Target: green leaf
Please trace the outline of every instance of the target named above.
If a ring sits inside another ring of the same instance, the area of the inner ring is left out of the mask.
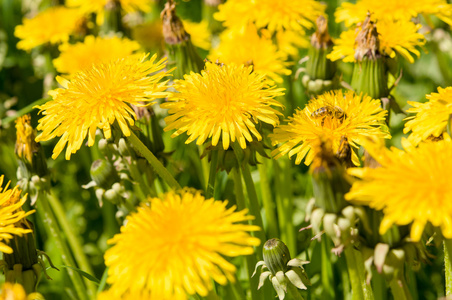
[[[82,276],[93,282],[98,285],[100,285],[100,281],[96,278],[88,273],[75,267],[63,265],[61,265],[57,267],[59,267],[71,269],[77,272]],[[45,270],[47,270],[52,267],[49,267]]]

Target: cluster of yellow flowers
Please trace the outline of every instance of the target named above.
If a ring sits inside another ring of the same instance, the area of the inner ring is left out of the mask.
[[[339,157],[345,154],[355,167],[361,165],[359,150],[362,145],[381,166],[377,168],[350,168],[347,172],[357,178],[345,199],[385,212],[380,230],[383,235],[391,226],[411,224],[411,239],[419,242],[427,222],[440,227],[444,238],[452,238],[452,188],[448,175],[452,167],[452,144],[450,136],[452,109],[452,87],[438,88],[438,92],[427,95],[428,103],[407,102],[414,107],[407,111],[417,115],[406,118],[405,133],[412,132],[404,142],[405,150],[380,147],[381,140],[391,138],[386,121],[388,111],[382,108],[382,100],[352,91],[333,90],[315,97],[280,124],[283,114],[284,78],[292,74],[291,64],[299,49],[310,45],[305,34],[313,28],[317,17],[325,15],[325,5],[315,0],[288,1],[266,0],[230,0],[220,6],[214,17],[226,27],[218,37],[218,44],[213,47],[206,23],[195,24],[183,21],[195,45],[210,52],[203,71],[184,75],[183,79],[171,81],[172,69],[167,67],[167,58],[157,60],[157,54],[149,55],[137,41],[116,35],[95,36],[82,34],[89,14],[95,13],[99,24],[105,21],[104,9],[112,2],[105,0],[88,1],[73,0],[67,2],[67,7],[50,8],[17,26],[15,33],[21,40],[16,47],[29,51],[39,46],[58,45],[59,56],[53,60],[54,67],[61,75],[56,78],[61,87],[48,92],[52,99],[40,106],[37,142],[59,138],[51,158],[56,159],[64,149],[67,160],[81,148],[86,139],[89,147],[95,144],[98,128],[110,140],[114,126],[126,137],[132,136],[137,115],[133,107],[143,107],[161,102],[160,107],[167,110],[165,131],[174,131],[170,137],[186,136],[186,143],[221,145],[224,150],[232,149],[235,142],[244,150],[253,142],[269,138],[275,148],[271,153],[275,160],[286,155],[295,158],[295,164],[319,165],[325,141],[333,154]],[[187,299],[187,295],[207,296],[214,286],[214,281],[222,285],[235,281],[236,266],[224,258],[252,254],[261,241],[249,233],[260,230],[258,226],[242,223],[253,219],[246,209],[238,211],[226,201],[207,199],[199,192],[187,188],[147,199],[130,215],[119,233],[108,242],[112,246],[105,254],[110,289],[101,293],[98,299]],[[336,13],[336,22],[344,22],[348,28],[334,41],[335,45],[328,57],[333,61],[356,62],[357,37],[372,23],[378,33],[377,51],[384,57],[395,58],[398,54],[412,63],[426,41],[420,30],[422,25],[411,20],[420,14],[433,15],[452,25],[452,8],[446,1],[376,1],[360,0],[353,4],[344,2]],[[20,209],[26,199],[11,201],[19,190],[6,188],[0,194],[1,240],[10,240],[12,234],[24,234],[26,230],[14,227],[14,223],[28,215]],[[126,13],[151,11],[151,2],[140,0],[120,0],[120,4]],[[0,243],[0,252],[11,253],[7,243]],[[270,134],[261,129],[266,123],[274,128]],[[32,156],[31,147],[20,150],[25,156]]]

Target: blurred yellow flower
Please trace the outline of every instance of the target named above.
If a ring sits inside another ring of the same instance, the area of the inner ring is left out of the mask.
[[[279,50],[287,56],[298,57],[299,55],[299,49],[306,49],[310,46],[310,42],[308,37],[306,36],[306,32],[303,30],[294,31],[288,30],[283,31],[278,31],[276,34],[276,42]]]
[[[419,241],[427,222],[431,222],[435,226],[440,227],[444,238],[452,238],[452,186],[450,182],[450,171],[452,167],[452,143],[448,137],[444,140],[436,142],[421,143],[418,148],[410,147],[404,151],[395,148],[387,149],[380,149],[376,155],[371,154],[381,166],[377,168],[350,169],[349,173],[362,179],[355,182],[349,193],[345,196],[347,200],[360,204],[365,204],[377,210],[383,210],[384,216],[380,226],[380,233],[384,234],[393,224],[400,225],[406,225],[412,223],[411,230],[411,237],[413,241]]]
[[[84,16],[79,10],[71,9],[61,6],[49,8],[39,13],[31,19],[23,18],[23,25],[16,26],[15,31],[15,36],[22,40],[17,43],[17,48],[29,51],[30,50],[38,46],[49,43],[56,44],[68,41],[70,36],[75,33],[82,23]]]
[[[20,199],[21,192],[16,185],[12,190],[8,189],[9,185],[8,182],[4,188],[2,188],[4,178],[3,174],[0,178],[0,248],[0,252],[11,254],[14,251],[4,242],[6,242],[14,237],[11,235],[21,235],[32,231],[30,230],[19,227],[15,227],[16,223],[20,222],[24,218],[34,212],[34,210],[26,212],[21,209],[26,200],[26,196]]]
[[[396,20],[409,21],[413,18],[416,18],[419,14],[430,15],[434,15],[450,25],[452,25],[452,4],[448,4],[446,0],[382,0],[378,1],[370,0],[359,0],[355,3],[343,2],[337,10],[335,14],[336,22],[344,22],[347,27],[357,24],[365,19],[368,12],[372,13],[372,18],[378,20]]]
[[[242,33],[248,25],[252,23],[254,18],[256,1],[252,0],[229,0],[224,3],[218,6],[218,12],[214,14],[214,18],[219,21],[223,22],[223,26],[229,29]]]
[[[133,293],[135,294],[127,293],[120,296],[115,295],[113,291],[111,290],[107,290],[109,291],[104,291],[98,294],[96,299],[99,300],[177,300],[177,299],[173,297],[169,298],[159,298],[151,297],[145,293]]]
[[[145,106],[156,99],[166,97],[166,81],[162,81],[171,71],[158,72],[165,68],[166,58],[156,62],[156,54],[149,61],[146,54],[141,57],[134,56],[113,60],[107,63],[98,64],[72,75],[70,81],[57,77],[58,82],[64,87],[49,92],[53,99],[43,105],[38,107],[44,116],[39,121],[37,129],[43,132],[36,138],[36,142],[49,140],[55,137],[60,137],[53,152],[52,158],[56,158],[62,151],[67,144],[65,159],[70,159],[71,154],[76,152],[81,146],[86,136],[88,135],[88,146],[92,146],[95,141],[95,133],[97,128],[102,129],[106,139],[111,137],[111,126],[116,120],[124,136],[130,136],[130,130],[129,126],[133,125],[137,115],[128,104],[132,104],[136,106]]]
[[[37,293],[32,293],[28,295],[26,293],[24,289],[21,284],[15,283],[13,284],[9,282],[5,282],[2,287],[0,291],[0,300],[44,300],[44,298],[41,294]]]
[[[425,44],[425,39],[423,35],[418,32],[422,25],[407,21],[380,20],[375,23],[377,30],[380,44],[379,45],[380,54],[386,55],[394,59],[397,53],[412,63],[414,62],[413,54],[419,57],[421,53],[415,48]],[[334,61],[342,58],[344,62],[355,62],[355,49],[356,45],[355,40],[359,32],[362,30],[360,26],[355,29],[350,29],[344,32],[342,32],[339,38],[334,40],[335,46],[333,46],[333,50],[327,57]]]
[[[260,245],[260,240],[252,236],[247,232],[261,230],[257,226],[240,223],[254,218],[244,210],[237,212],[235,206],[227,208],[228,202],[205,198],[197,191],[185,189],[179,192],[169,192],[158,198],[153,198],[139,207],[137,212],[128,216],[126,225],[121,228],[121,233],[114,236],[109,242],[112,246],[105,254],[105,263],[109,269],[107,282],[112,285],[110,290],[113,296],[119,297],[128,293],[132,294],[140,293],[148,299],[187,299],[187,294],[206,296],[213,287],[213,280],[224,286],[228,281],[235,282],[236,267],[222,256],[234,257],[253,254],[253,246]]]
[[[115,0],[66,0],[66,5],[69,7],[77,7],[86,14],[93,13],[97,13],[97,22],[99,25],[103,23],[104,17],[104,11],[106,6]],[[152,8],[153,0],[119,0],[119,3],[122,9],[127,13],[131,13],[139,11],[150,12]]]
[[[219,46],[211,51],[209,57],[213,62],[218,59],[222,62],[227,64],[232,63],[239,64],[252,65],[255,72],[267,75],[276,82],[281,83],[283,75],[290,75],[291,71],[285,61],[287,54],[279,50],[277,46],[272,41],[271,37],[265,33],[260,37],[255,26],[250,25],[245,30],[243,34],[237,31],[229,30],[225,30],[220,36],[220,42]]]
[[[53,63],[58,72],[70,74],[92,67],[93,64],[104,63],[114,59],[127,57],[140,48],[139,44],[126,38],[122,38],[114,36],[110,37],[95,37],[91,35],[84,38],[84,41],[73,44],[66,43],[59,46],[60,54],[58,58],[53,60]]]
[[[228,0],[226,3],[219,6],[219,11],[215,16],[216,19],[224,22],[224,26],[233,29],[240,31],[247,26],[253,23],[259,28],[266,28],[272,33],[277,31],[288,30],[300,31],[304,28],[308,29],[312,28],[318,16],[324,14],[325,9],[325,5],[317,1],[313,0],[283,1],[279,0]]]
[[[195,46],[208,51],[211,47],[211,38],[210,31],[207,20],[203,20],[199,23],[193,22],[187,20],[183,20],[183,24],[185,31],[189,33],[191,38],[191,41]]]
[[[294,1],[272,0],[254,0],[255,17],[254,18],[255,23],[258,28],[266,28],[271,32],[280,31],[285,29],[288,30],[294,30],[296,31],[305,28],[309,29],[314,27],[315,22],[318,16],[323,15],[326,7],[327,6],[316,0],[300,0]]]
[[[404,133],[412,132],[408,138],[409,141],[416,145],[422,141],[431,138],[440,138],[445,131],[449,120],[452,114],[452,87],[448,87],[444,89],[438,86],[438,93],[432,93],[425,96],[430,101],[423,103],[408,101],[408,102],[412,107],[406,111],[410,113],[416,113],[416,115],[405,118],[409,121],[405,124]]]
[[[278,124],[280,112],[270,106],[283,107],[280,103],[272,98],[282,95],[284,89],[276,88],[264,75],[254,72],[252,67],[232,64],[223,65],[207,62],[205,69],[200,73],[193,73],[184,76],[184,80],[175,80],[174,87],[178,92],[172,93],[166,103],[161,104],[162,108],[168,109],[169,116],[164,119],[167,124],[165,131],[177,129],[172,138],[186,132],[189,137],[186,142],[187,144],[197,139],[197,145],[203,144],[207,138],[212,138],[212,145],[217,145],[221,138],[224,149],[228,149],[231,142],[237,140],[242,148],[246,148],[246,141],[253,141],[252,134],[259,140],[263,139],[256,128],[258,121],[270,124],[274,126]]]
[[[355,165],[359,165],[359,159],[356,152],[365,137],[380,138],[391,138],[383,123],[387,112],[380,108],[380,101],[366,96],[357,95],[352,92],[333,91],[321,95],[309,102],[303,110],[297,110],[293,117],[289,117],[288,124],[279,126],[274,129],[274,133],[269,135],[274,145],[281,144],[272,153],[275,159],[288,154],[289,158],[296,155],[295,163],[300,164],[304,157],[306,165],[310,165],[316,155],[315,150],[319,148],[319,144],[325,141],[332,147],[332,153],[339,153],[341,144],[345,137],[351,148],[352,161]]]

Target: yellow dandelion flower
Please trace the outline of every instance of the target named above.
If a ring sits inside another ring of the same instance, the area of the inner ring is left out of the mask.
[[[249,25],[243,34],[237,31],[227,30],[220,35],[220,43],[218,47],[213,49],[209,57],[213,62],[218,59],[222,62],[227,64],[232,63],[238,64],[253,65],[253,71],[268,75],[274,81],[281,83],[283,75],[290,75],[291,73],[285,61],[287,55],[283,52],[278,50],[277,46],[273,44],[270,36],[265,35],[259,36],[255,26]]]
[[[13,235],[21,235],[32,231],[30,230],[14,226],[24,218],[34,212],[34,210],[26,212],[21,209],[26,200],[26,195],[20,200],[20,191],[17,186],[12,189],[8,189],[9,185],[8,182],[4,188],[2,188],[4,177],[3,174],[0,178],[0,248],[0,252],[11,254],[13,251],[8,245],[4,243],[13,238]]]
[[[85,41],[74,44],[65,43],[65,44],[59,46],[60,54],[58,58],[53,60],[53,63],[58,72],[63,73],[72,74],[81,70],[89,68],[96,63],[105,63],[111,60],[127,57],[140,48],[139,44],[126,38],[114,37],[100,37],[88,36],[83,40]]]
[[[214,18],[219,21],[223,22],[223,26],[230,29],[243,34],[248,25],[252,23],[253,17],[256,11],[255,9],[256,1],[252,0],[229,0],[224,3],[218,6],[218,12],[214,14]]]
[[[83,15],[79,10],[66,8],[62,6],[52,7],[39,13],[31,19],[23,18],[23,25],[16,26],[15,31],[15,36],[22,40],[17,43],[17,48],[29,51],[30,50],[38,46],[49,43],[56,44],[68,41],[70,36],[75,33],[80,26],[83,20]]]
[[[345,62],[355,62],[355,41],[359,31],[353,29],[349,29],[341,33],[339,39],[334,39],[334,43],[333,50],[327,56],[330,60],[335,61],[341,59]]]
[[[349,193],[345,196],[347,200],[366,205],[378,210],[383,210],[384,216],[380,226],[380,233],[384,234],[393,224],[404,225],[412,223],[411,230],[411,238],[415,241],[419,241],[426,223],[430,222],[435,226],[440,227],[445,238],[452,238],[452,187],[449,174],[452,167],[452,143],[449,137],[445,140],[420,144],[418,148],[410,147],[404,151],[396,148],[389,149],[381,149],[377,155],[372,155],[381,166],[377,168],[351,169],[349,173],[362,179],[354,183]]]
[[[98,294],[97,298],[95,299],[100,300],[178,300],[174,298],[165,298],[167,299],[151,297],[145,293],[133,293],[135,294],[128,293],[118,296],[115,295],[112,290],[107,290],[109,291],[104,291]]]
[[[409,141],[416,145],[420,142],[428,139],[432,137],[439,138],[446,131],[446,127],[451,114],[452,114],[452,87],[448,87],[444,89],[438,86],[438,93],[432,93],[425,96],[430,101],[423,103],[408,101],[409,105],[414,106],[406,111],[410,113],[416,113],[416,116],[410,116],[404,120],[410,120],[405,124],[404,133],[412,132],[408,138]]]
[[[195,46],[208,51],[211,47],[211,37],[209,28],[207,20],[203,20],[199,23],[193,22],[187,20],[183,20],[183,25],[186,32],[190,34],[191,41]]]
[[[416,17],[420,14],[429,15],[434,15],[450,25],[452,25],[452,5],[448,4],[446,0],[384,0],[380,1],[366,0],[360,0],[355,3],[343,2],[337,10],[335,14],[336,22],[344,22],[347,27],[357,24],[366,18],[368,12],[372,12],[372,17],[378,20],[403,20],[408,21]]]
[[[352,149],[352,160],[355,165],[359,165],[359,160],[356,152],[365,137],[382,138],[390,138],[389,134],[383,125],[387,111],[380,109],[380,100],[375,100],[368,96],[357,95],[350,91],[344,94],[340,90],[319,95],[316,99],[311,100],[303,110],[298,110],[293,117],[289,117],[289,123],[275,128],[274,133],[270,135],[273,145],[282,144],[271,153],[276,159],[287,154],[291,157],[296,154],[295,164],[300,164],[304,157],[306,165],[310,165],[316,155],[315,151],[320,142],[327,141],[332,147],[332,153],[338,153],[342,141],[345,137]]]
[[[272,33],[277,31],[286,30],[291,30],[298,31],[304,28],[311,29],[315,21],[318,16],[324,14],[325,9],[325,5],[317,1],[313,0],[284,1],[278,0],[245,0],[228,0],[226,3],[219,6],[219,11],[215,16],[216,19],[224,22],[224,26],[229,28],[242,29],[253,22],[258,28],[266,28]]]
[[[324,14],[325,8],[326,6],[319,1],[311,0],[284,1],[278,0],[260,0],[258,1],[254,0],[256,10],[254,20],[257,27],[260,28],[266,27],[271,32],[279,31],[284,29],[297,31],[303,28],[312,28],[318,16]]]
[[[306,35],[306,33],[304,30],[294,31],[287,30],[283,31],[278,31],[276,34],[276,38],[278,49],[282,52],[287,56],[291,56],[295,57],[299,56],[299,49],[306,49],[310,46],[310,42]]]
[[[104,14],[105,6],[114,0],[66,0],[66,5],[69,7],[76,7],[85,13],[97,13],[97,23],[102,25],[104,18]],[[123,10],[127,13],[131,13],[139,11],[150,12],[152,8],[152,0],[119,0],[120,5]]]
[[[415,62],[412,53],[419,57],[421,53],[415,48],[425,44],[425,39],[423,35],[417,31],[423,26],[409,21],[404,21],[382,20],[376,22],[376,26],[380,45],[379,49],[381,54],[394,58],[397,52],[411,63]],[[334,61],[342,58],[344,62],[355,62],[355,49],[356,45],[355,40],[361,30],[360,26],[356,29],[350,29],[342,33],[339,38],[334,41],[335,45],[332,51],[327,57]]]
[[[166,59],[155,62],[157,55],[152,56],[151,60],[146,60],[147,54],[141,57],[131,56],[92,66],[91,68],[75,73],[69,81],[57,76],[57,79],[63,87],[49,92],[53,99],[43,105],[38,107],[44,116],[39,121],[37,129],[43,132],[36,138],[37,142],[44,141],[57,137],[61,137],[55,147],[52,158],[56,158],[67,144],[66,159],[70,159],[71,154],[76,152],[81,146],[86,136],[88,135],[88,146],[92,146],[95,141],[95,133],[97,128],[102,129],[106,138],[111,138],[111,126],[116,120],[122,132],[126,137],[130,135],[129,125],[133,125],[137,115],[128,104],[132,104],[136,106],[145,106],[144,102],[148,103],[158,98],[166,97],[166,81],[160,81],[171,71],[158,72],[165,68]]]
[[[31,119],[30,115],[26,115],[19,117],[16,121],[16,137],[15,152],[18,157],[22,158],[31,163],[33,158],[33,154],[38,151],[38,146],[34,139],[36,135],[34,129],[31,125]]]
[[[197,145],[203,144],[207,138],[212,138],[212,145],[216,146],[221,138],[224,149],[228,149],[231,141],[237,140],[242,148],[246,148],[246,141],[253,141],[252,135],[259,140],[263,139],[256,128],[256,122],[261,121],[274,126],[278,124],[280,112],[270,106],[283,107],[274,97],[283,95],[283,89],[274,87],[270,81],[260,74],[253,72],[253,68],[240,65],[219,65],[207,62],[205,69],[200,73],[193,73],[184,76],[184,80],[175,80],[174,88],[179,92],[171,94],[167,102],[160,106],[169,110],[169,116],[164,119],[167,124],[165,131],[177,129],[172,138],[186,132],[189,137],[186,142],[187,144],[197,139]]]
[[[121,233],[114,236],[109,243],[114,245],[105,253],[105,263],[109,267],[107,283],[112,284],[110,291],[118,297],[128,293],[140,293],[153,299],[187,299],[187,294],[192,295],[196,293],[205,297],[213,287],[213,280],[224,286],[228,281],[234,281],[235,266],[222,257],[224,256],[232,257],[253,254],[253,246],[260,245],[260,240],[249,235],[248,231],[260,230],[257,226],[239,223],[254,218],[247,214],[247,210],[235,211],[236,207],[227,208],[228,202],[204,198],[199,192],[186,189],[178,193],[170,192],[159,198],[154,198],[139,207],[138,212],[130,215],[127,219],[127,224],[121,228]]]

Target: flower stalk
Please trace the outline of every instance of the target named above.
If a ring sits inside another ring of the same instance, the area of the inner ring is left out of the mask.
[[[74,261],[71,253],[68,247],[63,239],[63,236],[58,226],[58,223],[52,211],[51,206],[49,203],[47,195],[42,194],[37,203],[38,208],[37,211],[43,220],[46,225],[46,229],[49,235],[53,237],[56,245],[63,255],[62,256],[62,262],[67,266],[77,267]],[[87,291],[84,285],[80,274],[69,268],[67,268],[68,275],[70,277],[77,295],[80,300],[88,300],[89,298]]]
[[[452,240],[450,239],[444,239],[444,254],[445,270],[446,290],[446,296],[448,296],[452,295]]]
[[[149,163],[154,169],[157,174],[172,188],[177,190],[181,188],[181,187],[171,174],[155,156],[137,137],[133,132],[130,132],[130,136],[127,137],[127,139],[135,148],[139,153],[144,156]]]

